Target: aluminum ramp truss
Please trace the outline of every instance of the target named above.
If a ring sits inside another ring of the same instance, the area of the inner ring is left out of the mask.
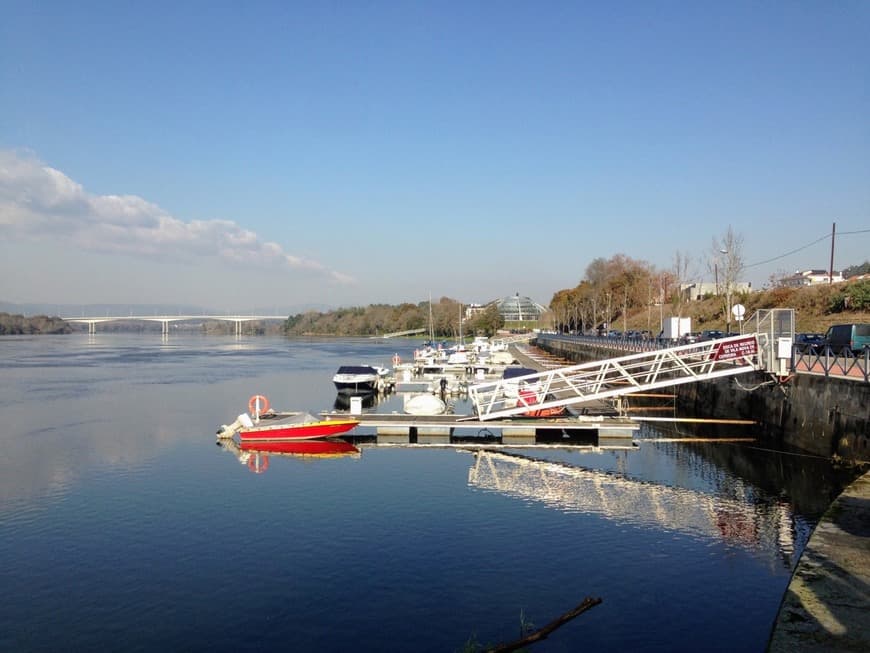
[[[757,371],[763,367],[758,334],[752,333],[608,359],[552,369],[543,372],[478,384],[469,387],[469,395],[478,418],[482,421],[521,415],[530,411],[569,406],[672,386]]]

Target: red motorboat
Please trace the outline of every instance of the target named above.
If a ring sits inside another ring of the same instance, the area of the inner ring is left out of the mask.
[[[359,421],[354,419],[326,420],[319,419],[307,413],[276,413],[261,415],[257,422],[252,422],[250,426],[244,425],[238,431],[241,444],[249,443],[280,442],[319,439],[337,435],[349,431],[358,425]]]
[[[326,438],[350,431],[359,424],[359,420],[350,418],[346,419],[320,419],[306,412],[277,412],[269,409],[268,400],[259,394],[251,398],[249,405],[254,418],[243,412],[231,425],[223,425],[217,432],[218,438],[230,438],[238,432],[240,443],[288,442]]]
[[[560,417],[568,414],[567,407],[562,406],[543,408],[534,408],[534,405],[540,403],[540,398],[536,392],[530,387],[527,386],[520,389],[518,393],[518,401],[517,405],[522,405],[530,407],[531,409],[521,414],[524,416],[531,417]]]

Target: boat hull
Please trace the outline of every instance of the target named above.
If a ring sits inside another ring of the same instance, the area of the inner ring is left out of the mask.
[[[279,424],[259,425],[249,428],[244,428],[239,431],[239,440],[244,444],[271,442],[291,442],[303,440],[315,440],[341,434],[351,430],[359,424],[358,420],[350,419],[346,420],[326,420],[301,424],[289,424],[283,425]]]
[[[333,382],[336,388],[337,392],[347,394],[362,394],[373,393],[377,391],[380,377],[377,369],[371,366],[341,366],[333,377]]]
[[[334,380],[334,384],[337,392],[341,394],[358,394],[362,395],[375,393],[377,388],[377,378],[372,380],[350,381],[340,381]]]

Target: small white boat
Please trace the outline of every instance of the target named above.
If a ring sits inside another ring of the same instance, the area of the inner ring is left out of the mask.
[[[355,394],[364,394],[373,393],[378,390],[379,383],[381,376],[379,369],[368,365],[360,365],[356,366],[340,366],[332,379],[338,393]]]
[[[440,398],[434,394],[426,393],[408,396],[404,403],[404,410],[407,414],[424,416],[429,415],[437,415],[444,414],[447,409],[447,404]]]

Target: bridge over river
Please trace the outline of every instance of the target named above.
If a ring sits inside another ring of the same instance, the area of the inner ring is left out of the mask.
[[[260,321],[286,321],[287,316],[267,315],[145,315],[78,317],[70,317],[60,318],[67,322],[84,324],[88,324],[88,332],[90,336],[96,333],[96,325],[100,323],[127,321],[135,321],[158,322],[162,324],[162,335],[168,335],[170,323],[177,322],[199,320],[210,320],[230,322],[235,323],[235,332],[237,336],[241,335],[242,323]]]

